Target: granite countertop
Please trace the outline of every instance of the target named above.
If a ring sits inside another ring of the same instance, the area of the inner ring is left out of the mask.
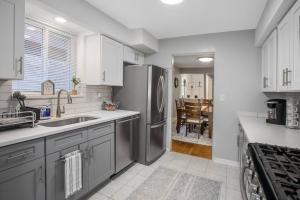
[[[62,118],[52,118],[51,120],[47,120],[42,122],[46,122],[81,116],[88,116],[98,118],[98,119],[64,126],[58,127],[46,127],[39,125],[33,128],[22,128],[5,131],[0,132],[0,147],[18,143],[48,136],[76,129],[98,124],[115,120],[139,114],[139,112],[133,111],[118,110],[116,111],[98,111],[94,112],[80,113],[72,115],[63,116]]]
[[[298,129],[289,129],[282,125],[278,125],[270,124],[266,123],[266,121],[265,117],[258,115],[250,115],[238,114],[239,121],[245,133],[245,134],[251,144],[255,142],[260,143],[265,143],[273,145],[285,146],[295,148],[299,148],[300,150],[300,130]]]

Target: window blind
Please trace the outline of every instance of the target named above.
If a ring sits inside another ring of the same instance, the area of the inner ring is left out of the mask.
[[[72,42],[72,37],[50,28],[44,25],[39,26],[27,23],[25,24],[24,59],[24,79],[22,80],[13,81],[13,91],[37,92],[41,92],[41,83],[47,80],[54,81],[56,90],[63,89],[72,90],[72,84],[71,80],[73,75],[74,68],[73,47]]]

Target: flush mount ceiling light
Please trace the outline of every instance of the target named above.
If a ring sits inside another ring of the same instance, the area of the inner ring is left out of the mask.
[[[161,0],[161,2],[165,3],[163,4],[173,5],[181,3],[183,0]]]
[[[35,27],[31,26],[27,26],[26,29],[31,31],[35,31],[37,29]]]
[[[210,57],[201,57],[197,59],[201,62],[207,63],[208,62],[212,62],[214,59]]]
[[[54,18],[56,22],[60,23],[64,23],[68,21],[64,18],[62,17],[56,17]]]

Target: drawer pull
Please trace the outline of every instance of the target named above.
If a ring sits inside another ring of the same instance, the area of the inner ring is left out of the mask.
[[[26,158],[30,156],[35,152],[31,151],[25,151],[27,152],[23,152],[19,154],[12,156],[10,156],[7,158],[7,162],[12,162],[16,160],[26,159]]]
[[[106,129],[111,129],[111,124],[108,125],[104,126],[103,126],[96,128],[93,129],[93,131],[96,131]]]

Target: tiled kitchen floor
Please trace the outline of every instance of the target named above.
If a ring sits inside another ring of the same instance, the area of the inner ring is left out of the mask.
[[[218,164],[217,164],[212,161],[205,159],[188,155],[172,152],[167,152],[157,161],[149,166],[145,166],[140,164],[136,164],[131,168],[119,177],[112,181],[89,198],[89,200],[122,200],[127,198],[145,179],[151,175],[151,174],[157,167],[162,166],[169,168],[175,169],[210,179],[215,180],[222,182],[222,187],[221,191],[220,200],[243,200],[240,193],[239,180],[239,169],[234,167]]]

